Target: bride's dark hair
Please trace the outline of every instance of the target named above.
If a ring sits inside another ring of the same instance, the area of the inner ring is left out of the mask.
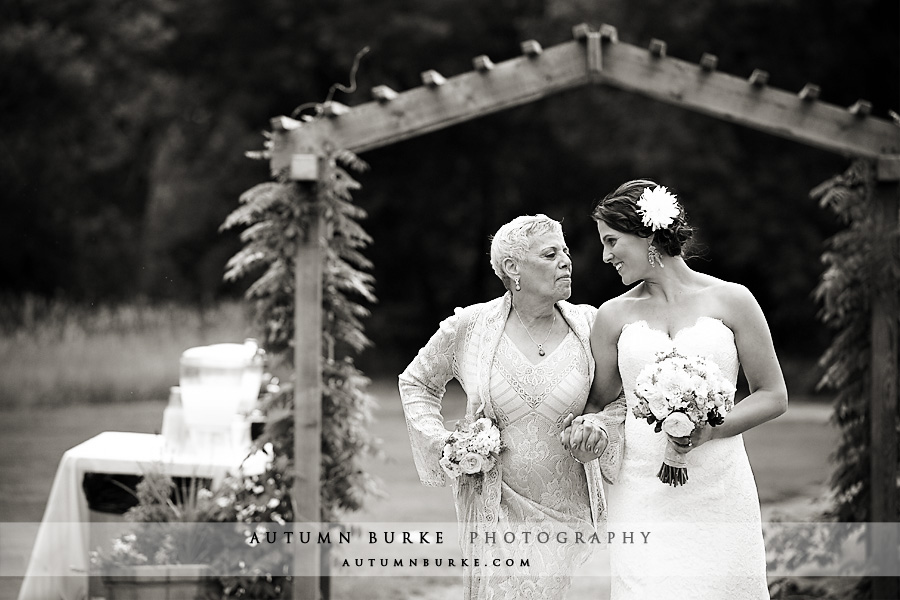
[[[655,188],[659,185],[651,180],[639,179],[626,182],[600,200],[594,202],[591,212],[591,218],[596,221],[602,221],[615,230],[644,237],[652,237],[655,246],[670,256],[676,256],[685,254],[695,230],[688,224],[683,206],[678,202],[679,214],[668,227],[655,232],[648,226],[644,225],[638,210],[637,202],[646,188]]]

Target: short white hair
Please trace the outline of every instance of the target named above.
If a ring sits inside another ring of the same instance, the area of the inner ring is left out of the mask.
[[[560,223],[542,214],[532,216],[528,215],[519,216],[504,225],[492,236],[490,254],[492,268],[507,289],[511,289],[511,281],[502,268],[503,262],[508,258],[518,262],[522,260],[530,246],[533,238],[550,232],[562,234],[562,227]]]

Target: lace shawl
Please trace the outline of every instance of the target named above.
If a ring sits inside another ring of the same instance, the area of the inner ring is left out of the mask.
[[[489,394],[491,366],[511,308],[511,293],[489,302],[456,309],[454,315],[441,322],[438,330],[399,377],[399,388],[411,443],[414,460],[421,482],[428,486],[446,486],[446,476],[439,464],[442,449],[450,433],[445,427],[440,410],[447,383],[454,378],[459,381],[467,397],[466,415],[471,416],[482,408],[486,417],[496,419]],[[499,465],[485,476],[483,493],[479,495],[457,492],[457,512],[461,519],[476,518],[483,523],[496,523],[500,504],[501,469]],[[590,332],[597,309],[588,305],[574,305],[561,300],[556,306],[585,349],[590,355]],[[594,524],[599,525],[605,514],[601,469],[606,467],[605,458],[585,464]],[[611,448],[604,455],[620,457],[618,450]],[[594,365],[590,360],[590,375],[593,379]],[[610,435],[610,447],[614,438]]]
[[[585,420],[590,420],[602,427],[607,434],[608,444],[602,455],[595,462],[599,464],[603,479],[614,485],[618,480],[624,454],[625,436],[625,422],[627,414],[627,408],[624,390],[617,398],[598,413],[585,415]]]

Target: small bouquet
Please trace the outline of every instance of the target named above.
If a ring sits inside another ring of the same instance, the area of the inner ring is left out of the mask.
[[[455,431],[451,433],[443,448],[440,465],[449,477],[456,479],[462,475],[472,479],[477,492],[481,493],[483,475],[493,469],[500,454],[506,447],[501,439],[500,430],[492,420],[486,417],[477,415],[473,420],[467,420],[463,423],[458,423]]]
[[[658,352],[655,362],[645,366],[637,377],[635,389],[639,402],[633,411],[635,416],[655,425],[655,432],[663,431],[674,437],[687,437],[699,426],[717,426],[722,424],[726,413],[733,409],[735,388],[734,384],[723,376],[718,366],[713,362],[701,356],[686,356],[674,350],[667,352]],[[667,446],[663,462],[657,477],[663,482],[675,486],[684,484],[688,479],[685,456],[675,451],[671,441]]]

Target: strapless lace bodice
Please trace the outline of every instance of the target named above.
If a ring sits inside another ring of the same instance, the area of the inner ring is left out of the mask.
[[[618,363],[627,402],[624,457],[618,482],[608,487],[609,531],[650,531],[650,545],[610,546],[613,573],[612,600],[639,598],[688,598],[695,600],[768,598],[765,574],[765,558],[756,485],[740,435],[707,442],[687,454],[688,482],[679,488],[665,485],[657,477],[667,442],[666,434],[654,432],[654,427],[632,415],[636,405],[635,382],[641,370],[655,360],[657,352],[675,349],[686,355],[700,355],[712,360],[733,383],[740,367],[733,331],[719,319],[703,317],[672,335],[649,326],[645,320],[625,325],[618,340]]]
[[[619,366],[623,384],[630,383],[633,390],[633,384],[642,368],[655,359],[656,352],[674,347],[684,353],[704,356],[717,364],[725,376],[733,382],[737,379],[739,364],[733,333],[721,320],[708,317],[700,317],[693,325],[683,328],[671,336],[666,332],[652,328],[643,320],[625,325],[619,339]]]

